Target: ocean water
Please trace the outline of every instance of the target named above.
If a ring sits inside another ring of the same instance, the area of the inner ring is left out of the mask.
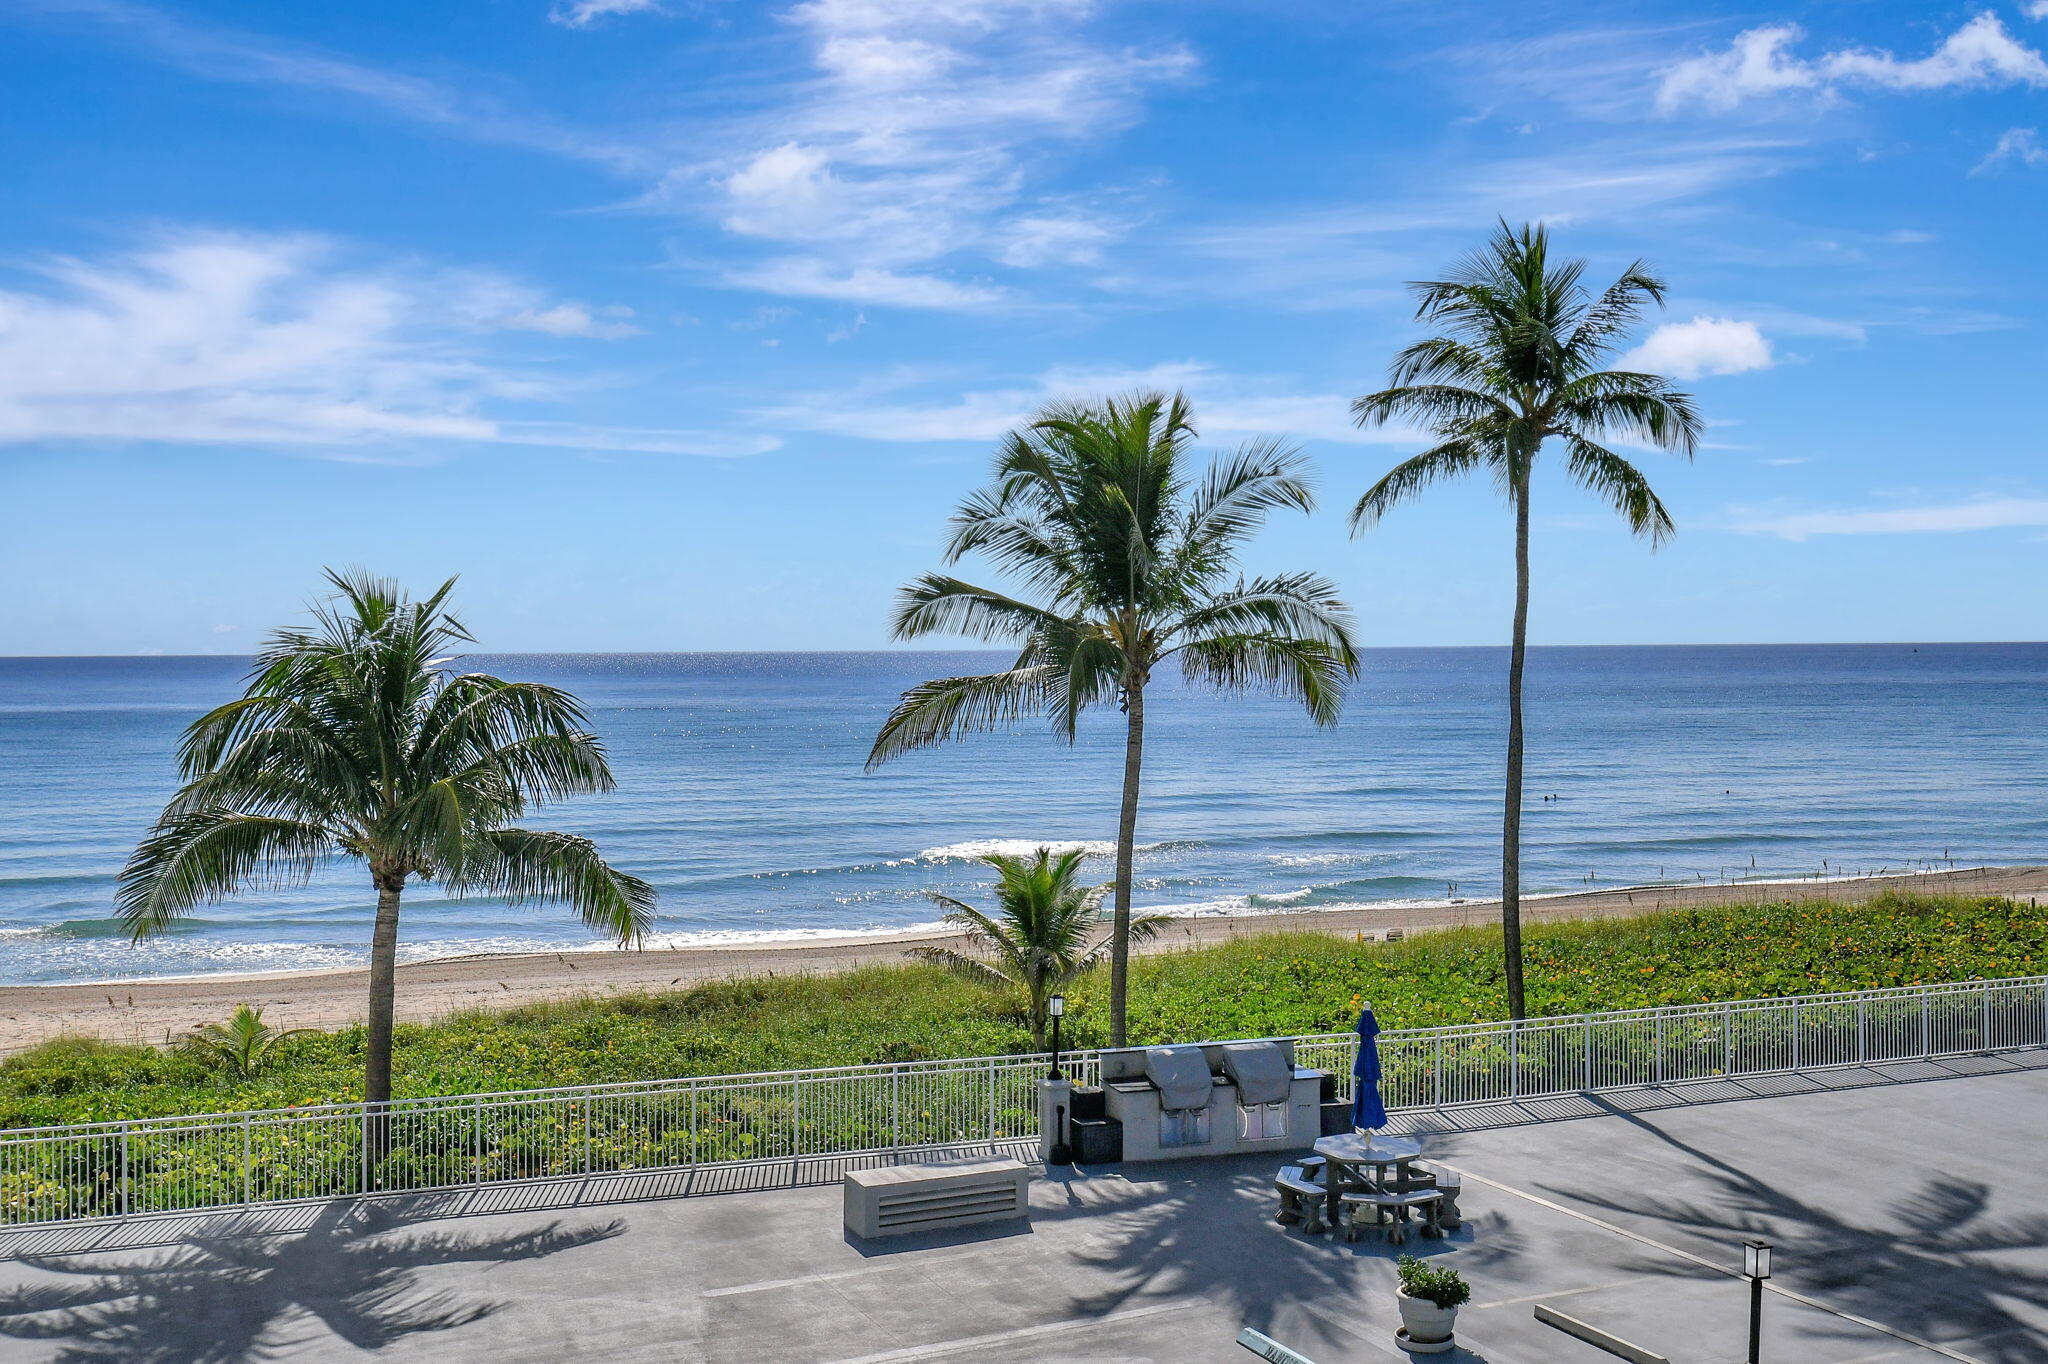
[[[1525,888],[1538,892],[1692,879],[2048,860],[2048,644],[1538,648],[1530,656]],[[614,862],[650,879],[660,890],[659,944],[793,938],[930,923],[932,889],[972,899],[989,882],[976,854],[1046,842],[1106,848],[1114,833],[1121,741],[1115,713],[1100,714],[1071,749],[1034,724],[861,770],[872,734],[900,690],[929,677],[987,667],[989,654],[815,654],[478,656],[464,665],[569,687],[585,699],[613,757],[619,791],[547,809],[530,822],[593,835]],[[1408,904],[1496,894],[1505,650],[1373,650],[1341,726],[1320,731],[1283,703],[1157,688],[1149,714],[1149,776],[1139,829],[1138,902],[1185,915]],[[174,784],[173,746],[189,719],[238,692],[245,661],[214,658],[0,659],[0,982],[33,982],[346,966],[363,960],[371,895],[361,868],[340,864],[301,889],[259,891],[197,912],[165,938],[134,946],[109,919],[116,872]],[[401,947],[406,957],[601,946],[566,910],[446,897],[426,885],[409,892]]]

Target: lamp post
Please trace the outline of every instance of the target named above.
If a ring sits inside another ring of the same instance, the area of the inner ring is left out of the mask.
[[[1749,1240],[1743,1244],[1743,1274],[1751,1283],[1748,1364],[1760,1364],[1760,1346],[1761,1316],[1764,1281],[1771,1277],[1772,1245],[1761,1240]]]
[[[1047,1001],[1047,1013],[1052,1025],[1051,1064],[1047,1078],[1055,1080],[1064,1078],[1060,1068],[1061,1034],[1061,1023],[1064,1013],[1065,1003],[1063,995],[1054,994]]]
[[[1047,1000],[1047,1012],[1052,1024],[1051,1064],[1047,1080],[1058,1086],[1055,1094],[1067,1094],[1071,1092],[1060,1069],[1061,1023],[1064,1014],[1065,1004],[1063,995],[1055,994]],[[1073,1158],[1067,1139],[1067,1110],[1065,1104],[1055,1104],[1053,1124],[1053,1136],[1047,1156],[1047,1164],[1057,1166],[1071,1165]]]

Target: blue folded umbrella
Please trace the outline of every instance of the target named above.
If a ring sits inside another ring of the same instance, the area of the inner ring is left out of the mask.
[[[1353,1065],[1354,1089],[1352,1119],[1355,1130],[1364,1131],[1386,1127],[1388,1117],[1380,1091],[1381,1065],[1377,1041],[1380,1029],[1373,1011],[1369,1005],[1360,1014],[1355,1030],[1359,1038]]]

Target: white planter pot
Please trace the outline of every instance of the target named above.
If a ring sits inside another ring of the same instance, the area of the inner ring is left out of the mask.
[[[1396,1294],[1403,1323],[1398,1339],[1403,1348],[1415,1353],[1447,1353],[1453,1346],[1453,1333],[1457,1308],[1441,1308],[1423,1299],[1412,1297],[1403,1289]]]

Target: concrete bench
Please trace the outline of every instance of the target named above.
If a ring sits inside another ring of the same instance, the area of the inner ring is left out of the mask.
[[[1384,1230],[1387,1241],[1397,1244],[1404,1242],[1411,1212],[1420,1211],[1426,1217],[1425,1234],[1441,1236],[1440,1211],[1440,1196],[1435,1189],[1416,1189],[1402,1192],[1346,1192],[1341,1198],[1345,1220],[1345,1238],[1354,1241],[1368,1226]],[[1371,1221],[1365,1220],[1369,1209]]]
[[[1017,1160],[1004,1158],[957,1162],[903,1165],[846,1172],[842,1180],[846,1229],[865,1239],[1028,1216],[1029,1167]]]
[[[1274,1179],[1274,1187],[1279,1196],[1279,1209],[1275,1220],[1282,1225],[1301,1223],[1305,1232],[1315,1234],[1325,1230],[1322,1213],[1327,1191],[1324,1186],[1309,1178],[1299,1166],[1289,1165],[1282,1168]]]

